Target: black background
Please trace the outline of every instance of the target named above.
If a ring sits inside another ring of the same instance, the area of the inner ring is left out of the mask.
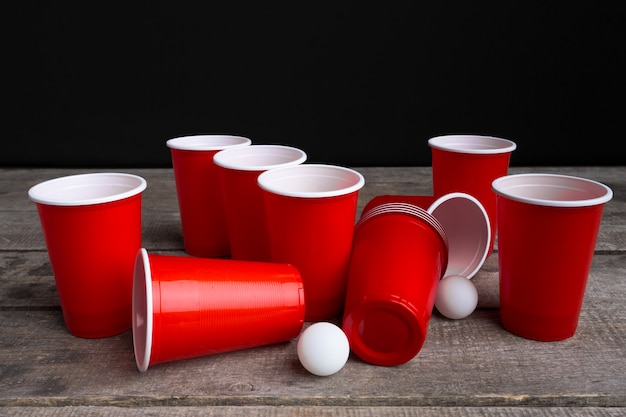
[[[172,2],[130,1],[120,5],[109,2],[17,2],[4,11],[5,118],[0,166],[99,167],[166,167],[172,165],[165,141],[172,137],[201,133],[227,133],[248,136],[255,144],[276,143],[299,147],[308,154],[308,161],[355,166],[430,166],[429,136],[454,133],[477,133],[509,138],[517,143],[510,165],[626,165],[623,150],[626,86],[626,21],[619,2],[585,1],[553,2],[498,1],[284,2]]]

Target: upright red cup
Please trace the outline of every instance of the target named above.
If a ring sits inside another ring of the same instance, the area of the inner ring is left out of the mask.
[[[133,175],[121,173],[90,173],[57,178],[40,183],[30,188],[28,195],[36,204],[60,301],[66,327],[72,335],[85,338],[99,338],[111,336],[127,331],[131,326],[131,298],[134,260],[137,251],[141,246],[142,233],[141,218],[141,195],[147,184],[143,178]]]
[[[169,139],[165,144],[170,149],[176,186],[185,250],[190,255],[201,257],[225,257],[230,255],[230,248],[221,183],[217,166],[213,162],[214,155],[221,150],[251,145],[251,140],[245,137],[228,135],[193,135]]]
[[[214,161],[218,168],[221,180],[231,253],[231,259],[269,262],[271,258],[263,195],[257,181],[259,174],[270,169],[297,165],[306,161],[306,153],[299,149],[281,145],[253,145],[244,147],[229,149],[218,152],[214,157]]]
[[[302,281],[298,270],[292,265],[181,256],[170,256],[150,254],[144,249],[140,249],[136,257],[133,291],[133,340],[136,363],[139,370],[143,372],[155,364],[288,341],[299,335],[304,323],[305,302]]]
[[[293,264],[301,272],[307,302],[305,320],[310,321],[328,320],[340,314],[344,303],[348,269],[355,223],[358,193],[365,183],[363,176],[356,171],[345,167],[321,164],[302,164],[295,166],[272,169],[259,175],[258,182],[264,193],[264,197],[272,262]]]
[[[491,136],[473,135],[446,135],[430,138],[428,142],[432,153],[432,170],[433,192],[436,197],[455,192],[462,192],[471,195],[481,202],[489,217],[492,234],[487,257],[492,253],[494,245],[496,226],[496,197],[491,187],[492,181],[499,177],[506,175],[508,171],[511,153],[516,149],[516,144],[510,140]]]
[[[493,181],[493,189],[497,194],[499,279],[500,291],[500,315],[503,327],[521,337],[542,341],[555,341],[569,338],[575,334],[586,288],[587,281],[593,258],[597,236],[605,203],[611,199],[613,194],[610,188],[603,184],[583,178],[560,175],[535,173],[505,176]]]
[[[382,204],[375,212],[361,218],[355,228],[354,239],[342,325],[350,343],[351,351],[366,362],[382,366],[393,366],[406,363],[418,354],[426,338],[429,321],[433,310],[438,284],[447,266],[447,241],[441,226],[434,216],[417,206],[403,207]]]

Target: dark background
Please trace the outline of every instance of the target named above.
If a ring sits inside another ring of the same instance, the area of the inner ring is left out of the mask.
[[[619,2],[587,1],[555,2],[497,1],[286,2],[279,7],[271,2],[172,2],[130,1],[120,5],[108,2],[16,2],[4,10],[5,118],[0,166],[89,167],[166,167],[172,165],[165,141],[171,137],[201,133],[227,133],[248,136],[255,144],[276,143],[299,147],[309,154],[308,161],[355,166],[426,166],[431,164],[428,137],[453,133],[476,133],[505,137],[518,143],[510,165],[625,165],[623,150],[626,86],[626,19]]]

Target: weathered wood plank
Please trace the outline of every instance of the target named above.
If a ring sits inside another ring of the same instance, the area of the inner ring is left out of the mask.
[[[548,343],[534,342],[510,334],[500,326],[498,312],[497,253],[491,256],[473,280],[479,290],[479,310],[464,320],[449,320],[434,312],[427,340],[418,356],[405,365],[391,368],[368,365],[353,356],[339,373],[326,378],[309,375],[298,363],[295,347],[297,341],[157,365],[142,374],[134,366],[131,331],[111,338],[92,340],[76,338],[66,332],[35,207],[27,197],[27,188],[46,179],[87,171],[75,169],[0,169],[0,406],[2,415],[139,415],[251,415],[390,415],[399,413],[403,415],[584,416],[623,415],[626,402],[626,310],[623,301],[626,291],[626,180],[626,167],[511,167],[510,173],[541,172],[575,175],[600,181],[614,189],[614,199],[606,205],[577,334],[566,341]],[[144,245],[149,251],[182,254],[182,241],[172,169],[121,169],[144,177],[148,181],[143,210]],[[430,167],[355,168],[364,174],[367,183],[360,195],[358,211],[374,196],[382,194],[424,195],[431,193]]]
[[[5,417],[56,417],[62,415],[66,417],[106,417],[123,415],[127,417],[141,417],[160,416],[209,417],[213,416],[228,417],[306,417],[310,416],[329,417],[385,417],[389,416],[420,417],[448,417],[454,416],[477,417],[582,417],[623,417],[626,413],[626,408],[586,407],[492,407],[479,408],[457,407],[310,407],[284,406],[230,406],[182,407],[111,407],[66,406],[64,407],[6,407],[2,410]]]
[[[45,309],[53,307],[60,308],[52,271],[47,252],[43,251],[5,251],[0,253],[0,309]],[[479,303],[478,308],[495,308],[499,307],[497,255],[489,258],[474,278],[472,282],[476,285],[479,295]],[[173,251],[154,250],[150,249],[150,253],[159,253],[185,256],[183,250]]]
[[[0,310],[1,343],[0,348],[0,405],[12,406],[29,405],[85,405],[156,406],[172,403],[191,406],[203,405],[428,406],[460,405],[469,407],[506,406],[626,406],[626,310],[619,294],[625,294],[626,281],[616,278],[615,272],[623,274],[626,256],[598,256],[580,319],[579,329],[574,337],[561,342],[545,343],[530,341],[510,334],[501,327],[497,309],[479,309],[465,320],[448,320],[434,313],[426,342],[416,358],[404,365],[396,367],[374,367],[352,356],[341,373],[325,378],[311,376],[298,364],[295,341],[152,366],[146,373],[139,373],[135,368],[130,331],[112,338],[93,340],[74,338],[65,330],[60,310],[40,311]]]

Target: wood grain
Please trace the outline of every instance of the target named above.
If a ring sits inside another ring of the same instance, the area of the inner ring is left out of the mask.
[[[626,170],[622,167],[549,167],[543,168],[511,168],[510,172],[544,172],[576,175],[604,182],[616,193],[605,209],[576,336],[560,342],[543,343],[523,339],[504,330],[499,322],[498,269],[496,250],[473,279],[479,293],[479,308],[465,320],[449,320],[434,311],[423,348],[413,360],[398,367],[380,367],[367,364],[352,355],[342,371],[327,378],[308,374],[298,362],[295,341],[156,365],[141,374],[135,367],[131,331],[110,338],[90,340],[72,337],[65,328],[35,205],[27,198],[27,188],[46,179],[85,171],[71,169],[0,169],[0,414],[11,416],[211,415],[324,416],[416,415],[431,416],[617,416],[626,413],[626,255]],[[149,184],[143,198],[143,244],[149,251],[182,255],[182,237],[172,172],[167,169],[131,169],[122,171],[144,176]],[[430,167],[370,168],[357,168],[367,180],[359,198],[358,213],[372,197],[383,194],[427,195],[431,192]]]

